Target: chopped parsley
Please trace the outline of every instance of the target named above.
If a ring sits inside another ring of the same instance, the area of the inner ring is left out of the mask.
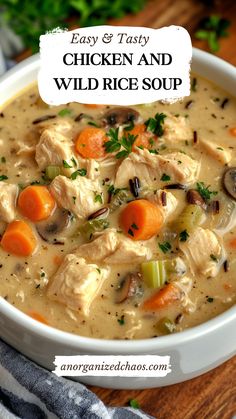
[[[134,236],[134,234],[131,228],[128,230],[128,234],[132,236],[133,238]]]
[[[160,249],[164,254],[171,250],[171,245],[170,243],[166,241],[167,242],[159,243],[158,244],[158,245]]]
[[[214,299],[213,297],[207,297],[207,302],[211,303],[215,300]]]
[[[164,172],[160,180],[163,181],[170,181],[171,177],[170,176],[165,174]]]
[[[96,127],[100,127],[99,124],[94,121],[90,121],[89,120],[88,125]]]
[[[71,160],[74,166],[76,167],[77,165],[77,163],[74,157],[72,157]]]
[[[71,174],[71,179],[74,180],[79,176],[86,176],[87,172],[88,171],[84,168],[82,168],[77,170]]]
[[[179,240],[182,242],[188,241],[187,240],[189,236],[189,235],[186,229],[182,231],[181,231],[179,235]]]
[[[129,406],[135,409],[139,409],[140,407],[140,406],[137,400],[135,399],[130,399],[129,402]]]
[[[138,136],[131,135],[129,132],[127,136],[121,136],[123,137],[119,138],[119,128],[113,129],[115,128],[111,128],[107,133],[107,137],[109,137],[109,141],[106,141],[104,144],[105,149],[107,153],[110,153],[117,152],[116,157],[117,159],[126,157],[131,153],[134,142],[137,137]],[[123,148],[121,151],[121,147]]]
[[[75,205],[76,202],[77,197],[76,196],[72,196],[72,198]]]
[[[109,185],[108,189],[108,193],[111,195],[117,195],[120,191],[127,190],[127,188],[115,188],[114,185]]]
[[[131,226],[133,229],[138,230],[139,230],[139,228],[134,222]]]
[[[125,126],[124,129],[126,131],[131,131],[134,127],[133,117],[130,121],[129,125]]]
[[[218,192],[216,191],[210,191],[209,186],[205,186],[204,182],[198,182],[197,185],[197,190],[204,200],[210,200],[212,195],[214,196],[217,195]]]
[[[101,274],[101,269],[97,268],[96,269],[99,274]]]
[[[146,127],[146,130],[151,132],[159,137],[163,135],[164,131],[163,127],[164,121],[164,120],[166,117],[167,116],[163,113],[156,113],[155,117],[154,118],[150,118],[146,121],[144,123]]]
[[[213,254],[210,254],[211,261],[212,260],[216,262],[218,262],[218,258]]]
[[[153,154],[157,154],[155,155],[159,154],[157,150],[155,149],[149,149],[149,153]]]
[[[102,194],[98,194],[95,192],[94,202],[98,202],[102,204],[103,202]]]
[[[59,110],[58,116],[63,117],[71,115],[72,111],[71,109],[66,108],[62,109],[60,112]]]
[[[45,272],[41,272],[40,276],[41,278],[45,277],[46,273],[45,275]]]
[[[1,157],[1,163],[6,163],[6,159],[3,155],[3,157]]]
[[[117,320],[120,325],[124,325],[125,324],[124,315],[122,315],[120,319],[117,319]]]
[[[4,175],[0,175],[0,181],[7,180],[8,178],[8,176]]]

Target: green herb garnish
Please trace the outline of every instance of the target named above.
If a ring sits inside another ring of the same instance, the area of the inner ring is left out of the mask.
[[[167,175],[164,173],[161,178],[160,180],[163,181],[169,181],[171,179],[169,175]]]
[[[118,152],[115,157],[118,159],[127,157],[132,151],[132,147],[134,142],[137,137],[128,133],[127,137],[123,135],[120,139],[119,136],[119,128],[113,129],[115,128],[111,128],[107,133],[106,135],[110,138],[109,141],[105,142],[104,145],[106,152],[109,153]],[[121,150],[121,147],[123,147],[123,150]]]
[[[213,254],[210,255],[211,260],[216,261],[214,262],[218,262],[218,258]]]
[[[69,169],[67,168],[72,168],[72,166],[68,164],[66,160],[63,160],[63,167]]]
[[[72,157],[71,160],[75,168],[77,165],[77,163],[74,157]]]
[[[195,33],[195,38],[200,40],[204,40],[207,41],[210,51],[214,53],[218,51],[220,47],[219,43],[219,39],[223,37],[227,37],[229,35],[228,34],[227,30],[230,25],[230,21],[219,16],[215,15],[209,15],[211,16],[207,17],[201,21],[199,26],[200,26],[199,30]]]
[[[204,182],[198,182],[197,185],[197,190],[204,200],[206,200],[206,201],[211,199],[211,196],[213,196],[217,195],[218,192],[216,191],[210,191],[209,186],[205,186]]]
[[[128,234],[133,237],[134,237],[134,234],[131,228],[128,230]]]
[[[3,155],[3,157],[1,157],[1,163],[6,163],[6,159]]]
[[[8,176],[4,175],[0,175],[0,181],[7,180],[8,178]]]
[[[140,406],[137,400],[135,399],[130,399],[129,402],[129,406],[135,409],[139,409],[140,407]]]
[[[96,127],[100,127],[101,126],[97,123],[93,121],[90,121],[89,120],[88,125]]]
[[[102,194],[98,194],[95,192],[94,202],[96,202],[94,203],[98,202],[102,204],[103,203],[103,199]]]
[[[117,319],[117,320],[120,325],[124,325],[125,324],[124,315],[122,315],[120,319]]]
[[[29,0],[1,0],[1,17],[7,22],[15,33],[20,36],[26,48],[31,48],[33,52],[37,52],[39,47],[39,37],[47,31],[59,27],[64,28],[71,24],[71,19],[76,21],[77,27],[86,27],[104,24],[111,18],[120,18],[129,13],[136,13],[142,9],[146,1],[142,0],[129,1],[123,0],[116,1],[104,0],[100,1],[96,0],[72,0],[64,1],[46,0],[40,1],[38,0],[29,2]]]
[[[158,245],[160,249],[164,254],[171,250],[171,245],[170,243],[166,241],[167,242],[159,243],[158,244]]]
[[[127,188],[115,188],[114,185],[109,185],[108,190],[107,192],[111,195],[115,195],[114,196],[118,194],[121,191],[125,191],[123,190],[127,191]]]
[[[189,235],[186,229],[182,231],[181,231],[179,235],[179,240],[182,242],[188,241],[187,240],[189,236]]]
[[[84,168],[80,169],[79,169],[72,173],[71,175],[71,179],[74,180],[79,176],[86,176],[87,172],[88,171]]]
[[[62,117],[71,115],[72,111],[71,109],[65,108],[58,112],[58,116]]]
[[[164,131],[163,127],[164,121],[164,120],[166,117],[167,116],[163,113],[157,113],[154,118],[150,118],[146,121],[144,122],[146,126],[146,130],[151,132],[158,136],[159,137],[163,135]]]
[[[134,222],[131,226],[133,229],[138,230],[139,230],[139,228]]]
[[[157,150],[155,149],[149,149],[149,153],[153,154],[157,154],[155,155],[159,154]]]

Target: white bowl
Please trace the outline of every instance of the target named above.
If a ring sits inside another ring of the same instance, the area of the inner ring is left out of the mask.
[[[0,298],[0,337],[29,358],[48,369],[54,369],[53,362],[55,355],[77,355],[81,354],[102,355],[140,355],[144,354],[171,355],[172,372],[163,378],[89,377],[77,378],[85,383],[106,387],[120,389],[138,389],[163,386],[181,382],[193,378],[210,370],[232,357],[236,352],[236,307],[233,307],[215,318],[191,329],[176,334],[150,339],[129,341],[117,340],[104,340],[82,337],[61,331],[42,324],[34,320],[17,309],[2,298]],[[214,82],[227,91],[236,96],[236,68],[212,55],[195,49],[193,57],[192,70],[198,74]],[[39,63],[39,56],[33,56],[15,67],[0,79],[0,106],[27,85],[36,80]]]

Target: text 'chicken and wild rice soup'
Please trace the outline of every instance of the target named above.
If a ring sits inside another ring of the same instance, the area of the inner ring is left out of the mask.
[[[0,295],[13,305],[37,320],[57,328],[84,336],[115,339],[134,339],[154,337],[183,330],[206,321],[232,306],[236,298],[236,282],[234,277],[236,259],[236,100],[211,83],[197,76],[191,76],[191,97],[171,105],[159,103],[127,107],[84,105],[70,102],[67,106],[49,107],[40,99],[36,85],[30,87],[6,105],[0,112]]]

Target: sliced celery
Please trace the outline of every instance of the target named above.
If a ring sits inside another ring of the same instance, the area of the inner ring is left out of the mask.
[[[144,281],[148,287],[153,288],[161,288],[164,284],[166,280],[166,272],[165,265],[164,261],[160,260],[156,261],[153,261],[145,262],[141,264],[141,269],[144,280]]]
[[[165,317],[161,319],[156,323],[155,328],[162,334],[167,335],[165,334],[170,334],[174,332],[176,328],[175,324],[169,319],[169,318]]]
[[[58,166],[49,165],[51,166],[47,166],[45,170],[45,174],[47,178],[47,179],[52,180],[57,176],[60,175],[61,171],[60,167]]]
[[[203,219],[204,215],[204,211],[200,206],[192,204],[188,204],[185,208],[173,225],[174,230],[179,233],[185,230],[188,232],[190,232],[199,225],[200,225]]]
[[[175,257],[177,258],[169,259],[165,260],[165,264],[167,275],[174,275],[181,276],[185,274],[187,269],[186,270],[186,266],[184,262],[180,257]]]
[[[114,194],[110,203],[110,211],[112,212],[116,210],[118,208],[123,204],[126,203],[129,196],[129,192],[125,189],[120,189],[115,195]]]
[[[105,219],[96,219],[88,221],[79,227],[79,233],[80,233],[88,239],[91,239],[92,235],[96,232],[99,232],[109,227],[109,222]]]
[[[168,281],[172,277],[185,275],[186,271],[186,265],[180,257],[175,258],[171,259],[160,260],[145,262],[141,264],[141,270],[145,284],[150,288],[160,288],[164,286],[167,279]]]

